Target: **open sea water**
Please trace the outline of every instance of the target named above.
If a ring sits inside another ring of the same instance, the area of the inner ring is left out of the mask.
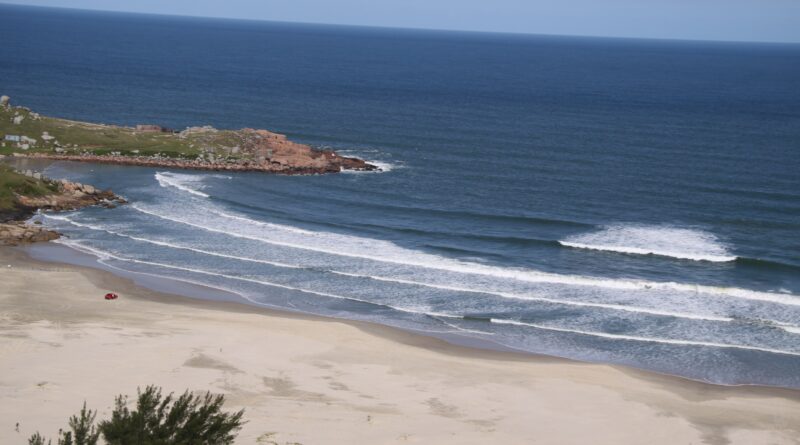
[[[292,139],[376,162],[384,172],[292,177],[257,174],[222,174],[66,163],[51,164],[45,174],[112,188],[132,202],[126,206],[38,216],[47,225],[66,234],[61,243],[94,255],[107,267],[182,280],[233,292],[252,302],[270,307],[380,323],[432,334],[455,335],[518,350],[590,361],[620,364],[719,383],[800,387],[800,45],[627,40],[379,29],[85,12],[0,5],[0,92],[40,113],[73,119],[120,124],[155,123],[175,128],[208,124],[222,128],[261,127],[288,134]]]

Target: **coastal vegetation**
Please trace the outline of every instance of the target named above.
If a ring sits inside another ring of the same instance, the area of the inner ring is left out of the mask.
[[[107,445],[225,445],[233,442],[243,423],[244,410],[231,413],[223,412],[224,396],[208,393],[197,395],[187,391],[176,397],[173,393],[163,396],[160,388],[150,385],[143,390],[139,390],[135,408],[129,409],[127,396],[120,395],[116,399],[111,418],[95,424],[97,412],[87,409],[85,401],[80,412],[69,419],[69,430],[59,430],[56,445],[96,445],[100,443],[101,435]],[[28,439],[29,445],[52,445],[52,441],[48,440],[37,432]]]
[[[99,155],[106,155],[116,151],[121,155],[139,155],[148,156],[157,155],[176,158],[194,158],[200,153],[202,144],[199,137],[179,138],[170,133],[137,131],[133,128],[73,121],[43,116],[24,107],[7,106],[0,106],[0,134],[3,140],[0,144],[0,154],[10,155],[14,153],[52,153],[75,154],[89,153]],[[208,141],[209,146],[216,141]]]
[[[19,211],[21,207],[18,196],[40,197],[52,194],[58,191],[58,187],[55,183],[31,176],[27,176],[21,173],[15,171],[9,166],[0,164],[0,221],[3,221],[3,215],[11,214]]]

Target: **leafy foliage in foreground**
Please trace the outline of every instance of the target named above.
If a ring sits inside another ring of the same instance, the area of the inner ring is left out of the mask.
[[[139,390],[135,410],[128,409],[127,396],[121,395],[117,397],[111,420],[102,420],[96,428],[95,423],[96,411],[87,410],[85,402],[80,413],[71,417],[69,421],[70,432],[59,431],[56,445],[98,445],[101,433],[107,445],[223,445],[232,444],[242,424],[243,410],[233,413],[222,412],[225,396],[208,394],[196,395],[187,391],[176,398],[172,392],[164,398],[160,388],[149,386],[143,391]],[[29,445],[52,445],[52,441],[46,441],[38,432],[29,438]]]

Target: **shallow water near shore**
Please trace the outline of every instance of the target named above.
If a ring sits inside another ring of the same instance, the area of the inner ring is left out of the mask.
[[[189,281],[223,290],[270,307],[373,322],[497,344],[514,349],[582,360],[623,364],[718,383],[800,387],[800,63],[800,46],[592,39],[423,32],[138,16],[0,7],[14,19],[0,33],[7,42],[0,55],[16,63],[0,65],[0,92],[42,113],[67,118],[132,125],[151,121],[172,127],[211,124],[221,127],[263,127],[288,134],[291,138],[383,164],[385,172],[293,177],[253,174],[217,174],[59,162],[45,168],[48,175],[112,188],[133,204],[37,217],[66,236],[61,244],[92,254],[109,267]],[[172,45],[131,45],[130,36]],[[118,55],[112,63],[95,63],[111,50]],[[31,29],[22,40],[12,28]]]

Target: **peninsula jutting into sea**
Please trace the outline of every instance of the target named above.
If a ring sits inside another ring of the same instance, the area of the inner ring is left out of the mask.
[[[0,101],[0,133],[4,139],[0,143],[0,154],[43,159],[201,170],[228,171],[254,171],[284,174],[315,174],[336,173],[343,170],[366,171],[379,170],[375,166],[356,158],[340,156],[334,151],[317,149],[288,140],[286,136],[261,129],[219,130],[210,126],[192,127],[177,131],[151,124],[144,124],[128,127],[82,122],[43,116],[23,106],[12,106],[8,96],[1,96]]]

